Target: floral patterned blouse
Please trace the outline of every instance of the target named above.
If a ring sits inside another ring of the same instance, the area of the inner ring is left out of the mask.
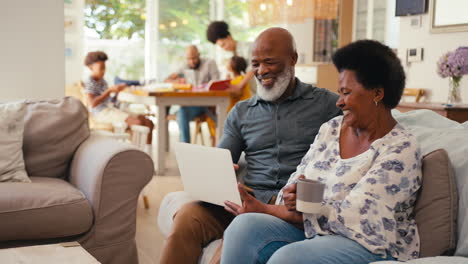
[[[339,116],[322,125],[314,142],[289,180],[287,184],[296,183],[299,176],[304,174],[306,178],[320,181],[326,185],[320,214],[303,214],[305,237],[311,238],[318,234],[336,234],[344,236],[357,242],[374,254],[390,255],[399,260],[404,261],[417,258],[419,254],[419,236],[413,213],[417,192],[421,184],[421,158],[417,140],[404,127],[398,124],[385,136],[373,142],[368,150],[352,158],[342,159],[340,155],[339,138],[343,116]],[[282,190],[278,196],[277,204],[283,204]]]

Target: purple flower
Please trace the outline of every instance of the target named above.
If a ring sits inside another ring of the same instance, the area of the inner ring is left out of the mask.
[[[444,78],[447,77],[453,77],[460,78],[464,75],[468,74],[468,47],[460,47],[452,52],[448,52],[441,57],[437,63],[437,71],[440,76]]]

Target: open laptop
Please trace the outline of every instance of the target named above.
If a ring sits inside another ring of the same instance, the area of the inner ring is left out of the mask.
[[[175,145],[175,153],[179,168],[184,189],[192,198],[222,206],[224,206],[224,201],[228,200],[237,204],[241,205],[241,199],[237,187],[237,181],[230,151],[226,149],[216,148],[177,142]]]

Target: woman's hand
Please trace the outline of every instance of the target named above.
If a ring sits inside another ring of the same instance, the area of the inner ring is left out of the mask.
[[[246,213],[253,212],[261,213],[265,211],[266,205],[261,202],[254,197],[245,190],[242,184],[238,183],[238,188],[241,198],[243,202],[242,206],[241,206],[229,201],[225,201],[225,209],[236,216],[240,214]]]
[[[297,194],[296,196],[297,190],[297,183],[293,183],[295,184],[290,184],[284,187],[283,190],[283,196],[284,204],[289,211],[296,211],[296,202]],[[304,175],[300,175],[298,179],[302,179],[306,177]]]

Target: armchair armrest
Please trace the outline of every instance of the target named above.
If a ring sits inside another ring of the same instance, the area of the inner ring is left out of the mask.
[[[119,142],[115,140],[92,134],[86,141],[82,143],[73,157],[70,173],[70,183],[82,191],[92,206],[94,215],[94,226],[80,241],[86,249],[94,249],[134,239],[136,230],[136,212],[138,197],[143,187],[151,180],[154,171],[153,162],[148,155],[129,144]]]

